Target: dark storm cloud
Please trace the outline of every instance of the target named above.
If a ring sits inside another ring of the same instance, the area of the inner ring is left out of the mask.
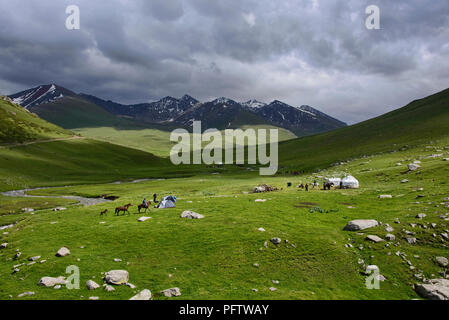
[[[276,98],[294,105],[309,104],[346,121],[353,122],[377,115],[449,86],[449,2],[445,0],[426,1],[416,0],[401,1],[379,0],[375,1],[299,0],[278,1],[264,0],[225,0],[221,1],[199,0],[158,0],[144,1],[30,0],[14,1],[0,0],[0,93],[10,93],[43,83],[55,82],[78,92],[85,92],[126,103],[152,100],[167,95],[179,96],[188,93],[202,99],[226,96],[239,100],[254,98],[269,102]],[[65,7],[71,4],[79,5],[81,12],[81,30],[69,31],[65,29]],[[366,30],[365,25],[365,8],[373,3],[381,8],[381,30]]]

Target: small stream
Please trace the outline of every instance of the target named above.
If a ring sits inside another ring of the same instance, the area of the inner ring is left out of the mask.
[[[79,205],[88,206],[96,205],[102,203],[111,202],[111,200],[100,198],[88,198],[76,196],[46,196],[28,195],[27,192],[38,190],[52,189],[52,187],[43,187],[39,188],[35,188],[2,192],[1,195],[8,197],[15,197],[38,198],[56,198],[72,200],[77,201]],[[53,187],[54,188],[62,188],[60,187]]]

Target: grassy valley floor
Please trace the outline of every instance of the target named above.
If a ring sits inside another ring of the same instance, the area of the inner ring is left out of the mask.
[[[441,235],[449,230],[449,222],[443,219],[449,210],[447,206],[449,162],[442,159],[449,157],[449,139],[442,140],[396,152],[376,155],[342,164],[313,175],[261,177],[255,171],[216,169],[222,174],[197,173],[188,177],[146,181],[137,183],[95,184],[39,190],[29,193],[44,195],[77,195],[94,197],[103,194],[119,196],[117,201],[86,207],[46,199],[2,198],[0,226],[18,221],[14,227],[2,231],[0,243],[8,242],[7,248],[0,251],[0,299],[16,299],[21,292],[34,291],[35,295],[21,299],[88,299],[91,295],[103,299],[128,299],[140,290],[149,289],[156,295],[155,299],[168,299],[156,293],[164,289],[178,286],[183,294],[177,299],[409,299],[418,298],[412,287],[418,280],[415,275],[430,279],[443,277],[438,273],[445,271],[434,262],[436,256],[448,256],[448,241]],[[331,176],[351,173],[359,179],[362,188],[357,190],[305,191],[295,188],[286,188],[287,182],[300,183],[312,182],[318,176]],[[42,276],[66,276],[65,271],[70,264],[80,267],[81,290],[43,288],[37,285]],[[101,289],[89,292],[84,283],[91,279],[102,285],[104,273],[116,269],[124,269],[130,272],[130,281],[137,289],[121,286],[109,293]],[[145,196],[148,200],[154,192],[160,195],[176,194],[179,200],[175,209],[151,209],[145,214],[137,214],[136,206]],[[368,290],[365,286],[364,266],[376,264],[387,281],[382,282],[379,290]],[[384,224],[360,233],[343,231],[344,226],[352,219],[376,219]],[[365,240],[366,235],[377,235],[385,239],[385,224],[392,226],[396,241],[375,243]],[[264,182],[284,189],[273,193],[251,194],[252,187]],[[131,214],[117,217],[112,214],[114,207],[132,202]],[[206,216],[200,220],[180,219],[183,210],[192,210]],[[407,173],[407,163],[420,159],[422,167],[419,172]],[[68,247],[72,254],[63,258],[54,257],[56,252],[62,246]],[[417,244],[407,244],[406,232],[414,232]],[[39,256],[47,262],[27,265],[31,256]],[[54,212],[48,207],[66,205],[67,211]],[[22,207],[41,209],[33,214],[21,212]],[[282,243],[277,246],[269,242],[272,237],[281,237]],[[391,194],[393,199],[378,199],[380,194]],[[13,274],[13,265],[23,264],[18,272]],[[136,221],[141,216],[153,217],[145,222]],[[109,209],[109,215],[101,217],[100,210]],[[23,253],[18,260],[12,259],[18,250]],[[428,215],[423,219],[415,218],[420,212]],[[433,154],[442,154],[434,158],[425,158]],[[263,198],[267,202],[254,202]],[[409,183],[400,183],[407,178]]]

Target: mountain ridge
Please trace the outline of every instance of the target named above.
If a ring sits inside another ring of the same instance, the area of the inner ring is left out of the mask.
[[[42,85],[8,96],[15,102],[43,116],[43,118],[50,117],[48,109],[51,109],[57,105],[63,105],[67,97],[75,99],[82,105],[87,104],[82,101],[96,105],[115,117],[120,116],[129,117],[145,123],[178,125],[190,127],[192,120],[203,121],[205,130],[210,125],[216,124],[218,129],[235,127],[236,123],[241,125],[248,124],[263,124],[277,126],[291,131],[299,137],[327,131],[346,126],[345,123],[309,106],[294,107],[278,100],[275,100],[269,104],[253,99],[246,102],[240,102],[224,97],[217,98],[211,101],[202,102],[185,93],[181,98],[167,96],[157,101],[127,105],[104,99],[85,93],[76,93],[55,84]],[[208,112],[203,108],[213,107],[214,113]],[[56,123],[61,125],[67,121]],[[225,117],[220,121],[219,116]],[[245,119],[249,123],[242,123]],[[72,102],[71,107],[75,106]]]

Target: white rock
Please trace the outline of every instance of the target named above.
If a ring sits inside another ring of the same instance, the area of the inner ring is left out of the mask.
[[[132,289],[135,289],[136,287],[136,286],[130,283],[128,283],[124,284]]]
[[[418,170],[421,166],[419,164],[415,163],[410,163],[412,164],[408,164],[408,167],[409,171],[414,171]]]
[[[88,280],[86,283],[86,285],[89,291],[90,290],[94,290],[99,288],[100,286],[95,282],[91,280]]]
[[[423,213],[421,213],[417,215],[416,218],[421,219],[425,218],[427,215]]]
[[[138,222],[144,222],[153,218],[149,217],[142,217],[138,219]]]
[[[181,214],[181,218],[196,219],[203,219],[204,217],[204,216],[195,212],[191,211],[185,211]]]
[[[176,288],[172,288],[161,291],[162,294],[167,297],[176,297],[181,296],[181,292],[180,289],[175,287]]]
[[[270,287],[269,290],[273,292],[277,290],[278,289],[274,287]]]
[[[64,247],[63,247],[61,248],[60,248],[56,254],[57,257],[64,257],[70,255],[70,252],[68,248]]]
[[[386,237],[387,240],[390,241],[395,241],[396,239],[396,237],[392,234],[387,234]]]
[[[99,300],[99,297],[95,296],[91,296],[93,297],[89,297],[89,300]]]
[[[129,274],[128,271],[124,270],[114,270],[107,272],[105,276],[105,281],[110,284],[116,285],[120,285],[128,283],[129,278]]]
[[[8,245],[8,243],[3,243],[0,245],[0,249],[5,249]]]
[[[152,299],[152,295],[150,290],[146,289],[129,299],[132,300],[150,300]]]
[[[29,292],[25,292],[21,294],[18,295],[18,298],[21,298],[27,296],[31,296],[35,294],[35,292],[31,292],[31,291]]]
[[[268,200],[264,199],[256,199],[255,202],[265,202]]]
[[[392,199],[392,195],[379,195],[379,197],[377,198],[382,199]]]
[[[67,210],[67,208],[62,207],[58,207],[53,209],[54,212],[63,211]]]
[[[259,228],[258,231],[263,232],[267,231],[263,228]]]
[[[27,260],[32,261],[36,261],[40,259],[42,257],[40,256],[33,256],[35,257],[31,257]]]
[[[118,258],[116,258],[115,257],[114,262],[122,262],[122,260]]]
[[[277,238],[273,238],[269,241],[276,245],[280,244],[281,243],[281,239],[276,237]]]
[[[65,278],[61,276],[62,277],[53,278],[55,277],[45,277],[41,278],[38,284],[41,286],[48,287],[53,287],[56,285],[65,285],[66,283],[66,282]]]
[[[369,235],[365,238],[368,240],[372,241],[376,243],[384,241],[383,239],[375,235]]]
[[[374,220],[353,220],[349,222],[348,223],[343,230],[348,231],[355,231],[362,230],[374,227],[379,225],[378,221]]]
[[[432,300],[449,300],[449,280],[445,279],[431,279],[428,283],[422,284],[415,284],[415,290],[421,297]]]
[[[34,209],[30,208],[24,208],[21,210],[27,213],[34,212]]]
[[[104,288],[105,291],[110,292],[115,291],[115,288],[110,285],[105,285]]]
[[[447,258],[443,257],[435,257],[436,261],[441,267],[445,267],[449,265],[449,262]]]

